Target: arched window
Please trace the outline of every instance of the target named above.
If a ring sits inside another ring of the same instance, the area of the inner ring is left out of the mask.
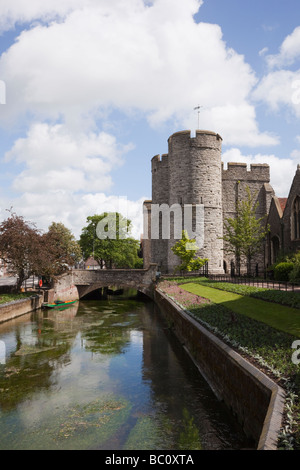
[[[292,238],[293,240],[300,239],[300,197],[298,196],[297,196],[293,204],[291,214],[291,232]]]
[[[272,264],[276,262],[277,260],[280,248],[280,242],[278,236],[273,236],[271,240],[272,245]]]

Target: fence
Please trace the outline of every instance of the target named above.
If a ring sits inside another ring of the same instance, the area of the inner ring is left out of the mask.
[[[208,274],[209,279],[222,282],[227,282],[237,284],[241,284],[277,290],[294,291],[300,291],[300,285],[298,284],[288,282],[284,281],[278,281],[267,279],[261,279],[254,277],[234,277],[223,275],[216,275]]]
[[[198,271],[194,271],[190,272],[184,271],[179,272],[176,274],[170,274],[172,273],[166,274],[162,274],[162,277],[166,278],[170,277],[174,278],[172,277],[207,277],[209,276],[208,271],[208,262],[206,262]]]

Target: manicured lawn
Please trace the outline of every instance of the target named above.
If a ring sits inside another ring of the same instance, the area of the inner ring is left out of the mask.
[[[293,308],[265,301],[247,296],[239,295],[231,292],[227,292],[198,284],[194,283],[181,284],[181,288],[191,293],[207,298],[217,304],[222,304],[233,312],[245,315],[251,318],[265,323],[277,329],[288,333],[294,336],[300,337],[300,310]]]

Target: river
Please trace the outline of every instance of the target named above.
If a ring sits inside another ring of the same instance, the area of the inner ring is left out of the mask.
[[[154,303],[137,297],[113,296],[106,300],[79,301],[76,305],[64,310],[42,310],[30,315],[26,315],[0,325],[0,343],[5,345],[5,359],[0,366],[0,450],[38,449],[161,450],[219,450],[249,448],[250,444],[225,406],[216,399],[211,390],[181,346],[166,325]]]

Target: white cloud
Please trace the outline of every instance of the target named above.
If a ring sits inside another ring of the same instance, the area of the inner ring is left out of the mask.
[[[109,196],[104,193],[112,187],[111,172],[122,165],[125,153],[132,148],[131,144],[124,146],[119,145],[113,136],[103,132],[97,133],[80,134],[72,133],[66,125],[60,124],[52,125],[44,123],[35,123],[30,128],[26,137],[18,139],[10,151],[5,154],[6,163],[16,162],[26,168],[20,173],[16,175],[12,184],[17,196],[11,198],[5,197],[0,201],[0,218],[7,218],[6,209],[12,206],[14,211],[28,220],[35,222],[38,228],[46,230],[53,221],[62,222],[73,231],[78,238],[82,229],[85,225],[87,216],[106,211],[119,211],[133,222],[133,235],[139,239],[142,232],[142,203],[144,199],[136,201],[127,201],[126,197]]]
[[[44,123],[36,123],[31,126],[26,137],[18,139],[11,150],[5,154],[5,160],[25,164],[25,169],[14,178],[13,186],[17,192],[41,192],[49,190],[58,190],[63,189],[76,192],[104,191],[110,189],[112,184],[110,173],[113,169],[120,166],[123,161],[123,156],[132,146],[119,146],[114,137],[106,133],[86,133],[74,134],[63,124],[52,125]]]
[[[264,56],[268,51],[268,49],[269,48],[265,47],[259,51],[259,55],[262,56]]]
[[[292,65],[296,60],[300,58],[300,26],[297,26],[291,34],[287,36],[281,45],[280,49],[278,54],[270,55],[266,57],[267,62],[270,68],[281,67]]]
[[[46,231],[52,222],[61,222],[72,231],[78,239],[82,229],[86,224],[86,220],[89,215],[100,214],[106,211],[119,212],[132,221],[132,236],[139,240],[143,232],[143,201],[148,197],[143,197],[135,201],[129,200],[125,197],[111,196],[101,193],[76,194],[69,191],[58,190],[45,193],[35,193],[27,192],[18,197],[13,200],[4,198],[0,199],[0,217],[2,220],[7,218],[8,214],[5,210],[13,205],[13,210],[19,215],[23,216],[27,220],[36,223],[37,228]]]
[[[27,2],[23,0],[2,0],[0,4],[0,31],[5,31],[11,29],[17,24],[30,23],[36,20],[41,20],[45,22],[50,22],[54,20],[61,20],[74,10],[86,7],[96,7],[100,0],[46,0],[42,1],[38,0],[31,0]],[[102,4],[105,0],[101,0]]]
[[[297,164],[300,163],[297,159],[292,156],[289,158],[279,158],[274,155],[264,155],[260,154],[248,155],[243,155],[239,149],[235,148],[232,148],[223,153],[222,160],[224,163],[225,170],[227,162],[234,162],[247,163],[248,167],[250,164],[261,163],[268,164],[270,167],[270,183],[278,197],[286,197],[288,196],[293,178],[297,169]],[[297,157],[296,153],[294,156]]]
[[[288,106],[291,111],[298,117],[300,117],[300,71],[279,70],[277,71],[271,72],[263,78],[253,93],[253,99],[258,101],[265,102],[273,110],[277,111],[280,105]]]
[[[112,135],[99,131],[99,120],[103,130],[114,109],[129,115],[136,110],[154,127],[173,119],[179,127],[194,129],[198,120],[193,108],[201,103],[201,127],[220,132],[226,144],[254,146],[276,145],[279,138],[259,129],[251,94],[258,80],[243,56],[228,48],[222,36],[222,29],[216,24],[196,23],[194,18],[203,0],[62,0],[42,1],[4,0],[0,5],[0,32],[6,30],[17,23],[29,23],[14,43],[0,58],[0,76],[6,85],[6,105],[0,108],[0,123],[10,128],[16,123],[28,131],[25,137],[17,139],[5,157],[7,162],[20,164],[22,169],[17,168],[12,185],[17,194],[13,200],[1,200],[1,208],[13,206],[15,211],[36,222],[39,228],[47,229],[53,220],[61,221],[79,235],[87,216],[107,210],[121,201],[117,196],[107,196],[105,192],[112,189],[113,169],[122,164],[130,145],[121,146]],[[134,234],[138,238],[142,232],[142,202],[150,196],[134,201],[128,201],[128,214],[135,226]]]
[[[201,110],[200,119],[201,123],[205,124],[206,128],[216,130],[222,137],[226,145],[238,145],[251,147],[264,146],[273,146],[279,144],[279,138],[276,136],[269,133],[260,133],[256,121],[254,107],[246,103],[239,106],[229,105],[221,107],[216,106],[211,109],[207,109]],[[192,122],[196,117],[192,116],[186,120],[186,127],[192,126]]]
[[[198,0],[156,0],[146,6],[142,0],[86,1],[68,2],[64,0],[61,9],[62,20],[45,25],[38,24],[21,34],[16,43],[0,58],[0,75],[7,84],[7,106],[0,110],[0,118],[4,122],[23,113],[33,113],[41,119],[50,118],[55,119],[63,117],[66,123],[73,126],[91,125],[98,110],[117,108],[126,111],[136,109],[145,113],[151,125],[156,126],[169,119],[173,118],[181,125],[189,119],[194,106],[200,103],[210,109],[211,129],[217,129],[225,116],[224,137],[237,144],[246,141],[261,145],[275,145],[277,140],[259,130],[254,110],[248,98],[256,81],[254,72],[241,55],[228,48],[223,40],[221,28],[216,24],[195,23],[194,16],[202,2]],[[244,123],[240,133],[235,131],[241,124],[242,119]]]
[[[271,110],[276,111],[283,105],[287,106],[293,112],[296,117],[300,117],[300,69],[295,69],[296,62],[300,57],[300,25],[289,35],[285,38],[280,47],[278,54],[270,55],[265,55],[265,59],[270,69],[269,73],[264,76],[252,94],[252,98],[257,101],[264,102],[269,106]],[[295,67],[287,69],[293,65]]]

